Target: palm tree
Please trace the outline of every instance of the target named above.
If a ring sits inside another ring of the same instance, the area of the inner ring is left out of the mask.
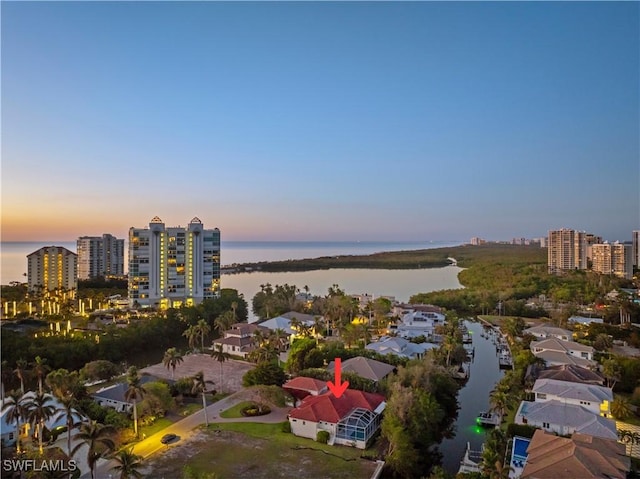
[[[204,343],[205,337],[209,335],[211,331],[211,328],[205,319],[200,319],[197,324],[197,326],[201,340],[201,345],[203,353],[204,351]]]
[[[283,352],[286,348],[287,343],[288,339],[288,335],[285,330],[281,328],[277,328],[271,333],[270,337],[274,345],[278,352]]]
[[[33,398],[28,400],[25,405],[27,412],[27,418],[30,423],[34,424],[39,443],[39,451],[42,456],[43,453],[43,432],[45,422],[53,416],[55,412],[55,408],[53,404],[53,398],[51,395],[38,393]]]
[[[142,456],[136,455],[133,451],[133,446],[128,449],[124,449],[113,455],[110,457],[118,463],[110,469],[113,471],[119,472],[118,479],[124,479],[134,478],[138,479],[144,477],[142,473],[138,470],[142,467]]]
[[[324,330],[324,323],[322,317],[318,316],[314,316],[313,321],[313,325],[312,327],[314,335],[316,339],[316,345],[317,347],[319,343],[319,339],[322,335],[322,331]]]
[[[209,381],[204,379],[204,375],[202,371],[200,371],[193,376],[192,379],[193,380],[192,393],[197,394],[201,394],[202,396],[203,407],[205,419],[205,425],[208,426],[208,418],[206,408],[206,399],[205,395],[207,391],[207,384],[215,384],[211,381]]]
[[[237,312],[238,303],[235,301],[234,300],[231,304],[231,308],[234,322],[238,321],[237,320],[237,316],[236,312]]]
[[[134,432],[137,439],[138,436],[137,406],[137,400],[143,398],[146,391],[140,382],[140,378],[138,374],[138,370],[135,366],[131,366],[127,373],[127,378],[128,388],[125,392],[125,400],[133,404]]]
[[[271,343],[263,343],[261,346],[254,350],[249,354],[249,358],[253,361],[257,363],[269,362],[274,361],[278,358],[278,352]]]
[[[87,458],[87,464],[89,465],[91,473],[91,478],[95,479],[95,467],[99,458],[106,458],[115,449],[115,445],[113,441],[109,436],[116,432],[112,426],[106,426],[93,420],[88,423],[81,425],[79,432],[74,435],[74,439],[81,441],[73,449],[72,454],[75,454],[84,444],[88,445]]]
[[[38,389],[40,394],[44,393],[43,392],[43,380],[51,369],[47,364],[47,360],[36,355],[35,360],[32,364],[33,369],[32,370],[38,379]]]
[[[20,443],[20,431],[21,421],[27,419],[27,411],[24,404],[22,393],[21,391],[11,390],[6,396],[3,402],[2,411],[7,411],[6,416],[6,422],[10,424],[12,422],[16,422],[16,443],[17,453],[21,452]]]
[[[172,381],[174,378],[175,370],[178,364],[184,361],[182,354],[174,347],[173,347],[166,350],[163,360],[163,364],[169,369],[171,368],[171,375]]]
[[[25,390],[24,381],[26,376],[27,368],[28,364],[26,360],[22,359],[18,359],[16,363],[16,368],[14,372],[20,381],[21,390],[24,394]]]
[[[199,333],[197,326],[193,325],[191,325],[184,331],[182,335],[186,337],[188,340],[190,349],[195,349],[195,346]]]
[[[491,410],[499,414],[502,419],[508,409],[510,404],[510,400],[508,394],[498,389],[494,389],[490,394],[490,404]]]
[[[224,333],[224,332],[230,329],[232,325],[237,322],[232,311],[227,311],[218,316],[214,321],[214,327],[218,332],[221,337]]]
[[[626,398],[620,396],[616,396],[611,404],[611,412],[616,419],[621,421],[625,419],[630,416],[632,411],[631,406],[629,402]]]
[[[621,379],[622,370],[620,365],[617,359],[611,358],[603,362],[603,368],[602,372],[606,379],[609,387],[613,389],[617,381]]]
[[[216,344],[211,354],[214,359],[219,362],[220,366],[220,387],[223,391],[223,363],[230,358],[230,354],[224,351],[222,344]]]
[[[11,379],[12,372],[9,366],[9,362],[5,360],[2,360],[0,368],[1,382],[2,383],[1,388],[1,395],[0,400],[4,401],[6,391],[6,387]]]
[[[502,462],[498,460],[495,463],[489,475],[489,479],[507,479],[510,477],[510,473],[514,471],[513,467],[509,466],[505,466]]]
[[[58,417],[63,416],[66,418],[67,432],[67,446],[68,455],[70,458],[72,453],[71,444],[71,432],[74,426],[76,426],[82,419],[81,415],[75,408],[78,402],[72,391],[68,391],[67,393],[61,396],[56,396],[61,405],[55,411],[58,415]]]

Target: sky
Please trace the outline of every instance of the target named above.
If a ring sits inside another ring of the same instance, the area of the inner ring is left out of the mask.
[[[548,230],[566,227],[598,234],[609,240],[631,240],[631,231],[640,229],[640,3],[628,2],[1,2],[1,81],[2,119],[1,203],[3,241],[74,240],[79,236],[109,233],[125,238],[130,227],[145,227],[156,214],[169,226],[185,225],[196,215],[207,228],[219,227],[223,240],[406,241],[467,240],[475,235],[491,240],[545,236]]]

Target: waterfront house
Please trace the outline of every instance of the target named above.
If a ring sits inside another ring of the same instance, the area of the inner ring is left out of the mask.
[[[562,435],[567,435],[577,432],[610,439],[618,439],[615,422],[611,419],[600,416],[584,406],[567,403],[556,400],[548,400],[550,401],[538,402],[522,401],[516,413],[515,424],[524,424]]]
[[[341,366],[342,372],[351,372],[361,377],[377,383],[383,379],[389,374],[395,370],[395,367],[383,362],[359,356],[342,361]],[[334,370],[334,361],[331,361],[326,369],[332,373]]]
[[[256,347],[254,337],[255,332],[259,331],[266,335],[270,330],[260,325],[245,323],[236,323],[228,330],[224,332],[224,336],[213,341],[213,348],[219,343],[222,347],[222,351],[235,356],[239,356],[245,359]]]
[[[437,348],[438,345],[431,343],[422,343],[418,344],[412,343],[406,339],[398,337],[389,337],[383,336],[376,342],[366,345],[365,349],[371,350],[383,355],[392,354],[411,359],[421,358],[430,349]]]
[[[539,339],[545,339],[554,337],[561,340],[566,341],[572,341],[572,332],[568,330],[562,328],[546,325],[539,325],[524,330],[522,334],[528,334],[533,336]]]
[[[613,440],[576,433],[570,438],[559,437],[544,431],[536,431],[527,449],[528,456],[520,479],[549,478],[571,478],[594,479],[598,478],[625,479],[630,469],[630,459],[625,456],[625,449],[624,445]]]
[[[605,384],[605,378],[599,373],[590,369],[570,364],[561,364],[563,365],[552,366],[538,373],[538,379],[552,379],[577,383],[599,385],[601,386]]]
[[[593,359],[594,350],[591,346],[587,346],[573,341],[565,341],[554,338],[550,338],[539,341],[531,341],[530,348],[534,355],[544,360],[547,366],[553,366],[565,364],[573,364],[578,366],[592,368],[596,366],[596,362]]]
[[[435,328],[445,324],[445,315],[440,312],[434,311],[425,311],[418,310],[405,313],[397,323],[389,326],[389,332],[394,333],[401,337],[409,339],[421,336],[429,338],[434,336]]]
[[[294,435],[316,440],[319,431],[325,431],[329,433],[328,445],[339,444],[365,449],[368,441],[372,438],[380,427],[381,415],[386,405],[383,395],[348,389],[338,398],[331,393],[326,393],[316,396],[308,395],[298,407],[290,411],[289,420],[291,431]]]
[[[532,391],[535,395],[535,401],[540,402],[556,400],[564,403],[578,405],[590,410],[594,413],[607,417],[611,416],[610,407],[613,397],[612,388],[597,385],[577,383],[543,378],[536,381],[533,387]]]

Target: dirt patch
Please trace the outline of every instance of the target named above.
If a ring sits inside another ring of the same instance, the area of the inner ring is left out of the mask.
[[[219,392],[235,392],[242,389],[242,378],[246,372],[254,368],[254,364],[242,361],[230,359],[222,363],[222,371],[220,363],[207,354],[189,354],[184,356],[183,362],[177,365],[174,377],[176,380],[184,377],[191,377],[200,371],[203,371],[205,380],[214,382],[213,388]],[[140,373],[145,373],[166,379],[172,379],[171,370],[161,363],[159,363],[142,369]]]
[[[242,433],[221,430],[221,431],[200,431],[183,443],[151,458],[144,472],[145,477],[179,478],[183,476],[184,467],[188,465],[197,471],[215,472],[220,477],[227,479],[250,477],[256,479],[315,477],[349,479],[369,478],[376,464],[356,457],[340,457],[340,451],[336,449],[336,454],[328,454],[314,447],[314,442],[309,440],[309,447],[303,449],[266,438],[255,438]]]

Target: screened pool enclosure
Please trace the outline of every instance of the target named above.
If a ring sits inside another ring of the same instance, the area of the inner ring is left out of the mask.
[[[361,408],[356,408],[347,416],[337,424],[336,433],[336,440],[351,442],[367,442],[377,430],[380,422],[380,416],[374,412]]]

